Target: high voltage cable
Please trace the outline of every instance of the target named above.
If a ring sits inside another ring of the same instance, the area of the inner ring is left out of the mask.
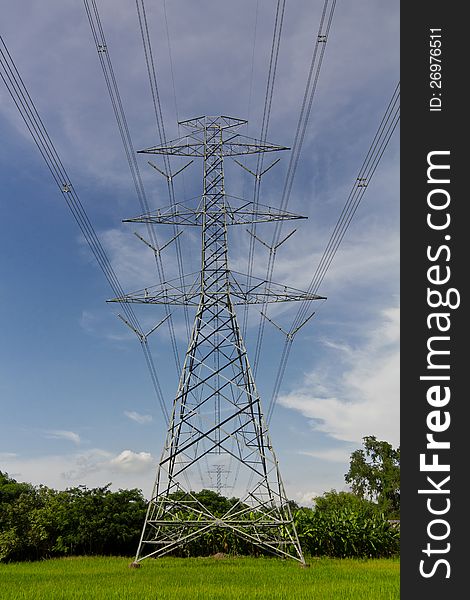
[[[144,0],[136,0],[136,6],[143,47],[151,93],[158,133],[161,145],[166,145],[167,141],[158,84],[155,64],[145,6]],[[173,224],[173,232],[175,239],[175,243],[179,277],[180,284],[183,289],[184,286],[184,276],[183,259],[180,241],[179,237],[180,229],[177,224]],[[163,159],[165,170],[167,174],[167,187],[171,205],[175,206],[176,202],[175,197],[174,184],[171,169],[170,160],[167,155],[163,155]],[[191,337],[191,328],[189,319],[188,306],[183,306],[186,330],[188,341],[189,344]],[[171,57],[171,50],[167,18],[166,13],[166,5],[164,7],[172,74],[173,77],[173,71]],[[174,99],[176,108],[176,94],[173,80]],[[209,467],[206,457],[207,471]]]
[[[398,83],[370,146],[340,215],[332,233],[309,286],[308,293],[316,293],[324,278],[352,220],[393,134],[399,121],[399,108],[400,83]],[[268,423],[270,420],[277,400],[287,364],[293,341],[293,333],[305,319],[311,303],[307,302],[302,302],[286,338],[276,376],[271,399],[267,414]]]
[[[251,55],[250,81],[249,88],[246,115],[245,117],[247,121],[246,126],[246,135],[248,135],[250,131],[251,110],[252,102],[253,91],[254,73],[255,57],[256,53],[256,44],[258,28],[259,6],[259,0],[256,1],[255,15],[253,21],[253,39]],[[244,177],[243,182],[243,188],[242,197],[245,198],[246,181],[246,177]]]
[[[282,31],[285,8],[285,0],[278,0],[276,8],[268,71],[263,109],[262,123],[261,127],[260,140],[264,143],[267,138],[274,90]],[[250,226],[250,241],[248,258],[247,277],[247,282],[249,287],[253,272],[253,268],[255,248],[256,222]],[[261,183],[261,178],[256,176],[253,191],[253,203],[255,210],[259,202]],[[248,304],[244,309],[242,327],[242,335],[245,336],[248,324]],[[256,172],[257,174],[262,171],[264,154],[262,153],[257,157]],[[236,484],[239,472],[239,466],[235,475],[234,485]],[[252,478],[250,478],[247,485],[251,485]],[[256,364],[254,364],[254,374],[256,374]],[[252,59],[254,60],[254,47]]]
[[[180,127],[179,123],[180,119],[177,99],[175,79],[175,71],[173,61],[173,57],[171,41],[169,22],[166,0],[163,0],[163,7],[165,27],[167,41],[170,70],[172,85],[173,97],[173,101],[175,110],[176,120],[178,124],[178,132]],[[186,191],[185,174],[183,171],[181,174],[182,179],[183,195],[186,196]],[[174,228],[174,232],[176,232],[178,228]],[[182,157],[180,160],[183,161]],[[186,319],[186,312],[185,317]],[[187,331],[188,334],[188,328]]]
[[[258,26],[259,4],[259,0],[257,0],[256,3],[254,22],[253,35],[253,43],[252,50],[251,63],[250,82],[248,99],[247,108],[247,113],[246,118],[248,122],[247,127],[249,126],[250,117],[252,100],[253,89],[254,71],[255,55]]]
[[[150,37],[145,7],[144,0],[136,0],[136,6],[146,62],[150,84],[156,119],[158,134],[162,144],[166,144],[166,138],[161,105],[159,91],[157,83],[155,65],[152,49],[150,41]],[[169,158],[165,155],[163,159],[166,167],[169,171]]]
[[[251,58],[250,82],[246,117],[247,121],[246,127],[248,136],[249,130],[250,114],[251,110],[253,90],[254,69],[257,34],[258,30],[259,6],[259,0],[257,0],[256,4],[253,31],[253,40]],[[241,329],[244,338],[246,334],[248,314],[248,306],[246,305],[243,312],[243,319]],[[237,461],[233,483],[231,489],[234,490],[237,483],[240,470],[240,462]],[[227,471],[232,471],[233,456],[230,456],[229,465],[228,463]],[[245,185],[246,179],[244,177],[242,198],[245,196]],[[250,243],[254,242],[254,238],[250,237]],[[252,233],[254,233],[253,228],[254,224],[252,224]],[[251,277],[248,277],[248,282],[250,281]]]
[[[158,133],[160,138],[160,143],[165,146],[167,141],[157,78],[155,63],[144,0],[136,0],[136,5],[138,18],[151,93]],[[173,224],[173,231],[175,238],[179,277],[181,287],[184,288],[184,275],[183,260],[179,236],[179,225]],[[171,177],[167,177],[168,192],[171,206],[175,206],[176,203],[173,179],[171,175],[171,167],[168,155],[162,155],[166,173]],[[183,306],[184,312],[186,329],[188,340],[191,340],[191,329],[189,319],[188,306]],[[171,48],[166,10],[166,6],[164,6],[166,29],[170,57],[172,77],[173,77],[173,69],[171,57]],[[173,86],[175,107],[177,108],[176,99],[176,93],[173,78]],[[206,456],[205,461],[208,472],[209,470],[209,464]],[[198,464],[199,474],[202,483],[202,475]],[[186,472],[184,477],[187,478]]]
[[[312,57],[308,75],[303,99],[291,152],[289,164],[283,189],[280,210],[286,210],[289,201],[293,183],[309,119],[327,43],[334,14],[336,0],[325,0],[320,21],[317,37]],[[273,246],[279,241],[281,227],[278,221],[275,226],[275,231],[273,237]]]
[[[29,93],[9,51],[2,37],[0,35],[0,75],[4,83],[44,160],[54,180],[62,194],[71,212],[101,269],[105,276],[115,296],[122,297],[123,289],[104,249],[74,187]],[[168,415],[152,359],[148,357],[148,348],[146,344],[142,346],[151,371],[152,378],[160,405],[164,414]],[[122,309],[130,323],[136,331],[141,331],[140,323],[132,307],[125,303],[120,303]]]
[[[95,43],[112,105],[133,180],[141,208],[144,213],[150,212],[147,199],[128,126],[112,64],[103,28],[95,0],[92,0],[93,13],[90,9],[88,0],[83,0]],[[180,366],[172,316],[166,306],[170,338],[177,371],[179,372]],[[162,259],[158,253],[154,253],[158,273],[160,281],[166,280]],[[158,247],[155,233],[152,227],[148,223],[147,230],[154,247]]]
[[[95,0],[91,0],[93,10],[91,10],[89,0],[84,0],[84,4],[87,15],[108,91],[128,163],[142,212],[149,214],[150,210],[131,137],[111,59],[100,17]],[[181,367],[179,359],[173,321],[168,306],[165,307],[171,343],[177,372],[179,372]],[[165,271],[162,259],[159,253],[154,252],[155,261],[160,282],[166,281]],[[153,246],[159,248],[153,226],[147,223],[147,231]]]
[[[146,63],[152,98],[159,137],[162,145],[166,145],[166,138],[164,122],[155,65],[144,0],[136,0],[136,7]],[[167,175],[167,186],[171,205],[175,206],[175,196],[173,179],[171,176],[171,167],[169,157],[164,154],[163,159]],[[184,286],[184,275],[183,260],[180,241],[178,237],[175,237],[175,243],[180,285]],[[190,336],[190,326],[188,309],[185,305],[184,310],[186,329],[188,340]],[[173,226],[173,232],[175,236],[179,235],[179,228],[175,223]]]
[[[268,74],[262,121],[260,140],[265,143],[267,137],[274,89],[274,85],[276,76],[281,37],[285,10],[285,0],[278,0],[276,12],[275,21]],[[262,160],[264,154],[259,154],[258,161]]]
[[[350,192],[347,200],[333,231],[309,286],[308,291],[315,293],[319,288],[353,217],[393,133],[399,121],[399,110],[400,84],[398,83],[365,158]],[[293,329],[301,322],[308,310],[309,304],[304,302],[299,307],[297,315],[292,325]]]
[[[9,52],[3,39],[1,38],[1,46],[0,50],[2,71],[1,76],[9,92],[49,169],[91,249],[114,292],[122,293],[122,288],[103,248],[76,192],[45,127]],[[127,310],[126,314],[131,322],[137,327],[140,326],[133,310]],[[123,309],[128,308],[123,305]]]
[[[285,0],[278,0],[276,10],[270,56],[263,111],[260,139],[263,143],[266,141],[268,132],[274,87],[277,69],[283,22],[285,10]],[[253,271],[254,254],[256,227],[256,223],[253,223],[250,228],[251,232],[248,261],[248,286],[250,283]],[[261,178],[256,177],[254,185],[253,198],[255,210],[259,202],[261,182]],[[248,307],[245,307],[243,318],[242,332],[244,336],[247,328],[248,311]],[[260,154],[257,158],[256,173],[260,173],[262,169],[264,155]]]
[[[171,77],[172,82],[173,98],[175,109],[176,119],[178,123],[179,119],[179,115],[177,101],[175,81],[173,64],[172,53],[170,38],[168,19],[167,12],[166,0],[163,0],[164,17],[165,23],[165,27],[167,39],[169,60]]]
[[[308,74],[302,103],[291,152],[288,168],[282,193],[280,210],[286,210],[289,201],[293,183],[311,111],[326,47],[335,10],[336,0],[325,0],[323,7]],[[259,323],[253,365],[253,371],[257,373],[263,340],[265,325],[265,318],[261,315]],[[276,252],[272,251],[269,255],[266,275],[265,279],[270,282],[272,281],[276,256]],[[279,221],[275,226],[271,247],[275,249],[280,240],[281,228]],[[268,307],[264,303],[262,311],[265,315]]]

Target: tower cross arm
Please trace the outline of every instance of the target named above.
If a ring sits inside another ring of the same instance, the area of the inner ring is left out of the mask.
[[[306,219],[307,217],[268,206],[259,203],[247,202],[239,198],[225,194],[225,206],[211,211],[212,215],[220,214],[225,216],[227,226],[276,221]],[[200,203],[195,207],[193,207],[177,203],[172,206],[164,207],[150,213],[122,220],[126,222],[160,224],[174,224],[192,226],[201,226],[203,222],[204,211]]]
[[[224,289],[204,293],[205,298],[221,305],[228,305],[228,295],[232,305],[275,303],[294,301],[302,301],[325,300],[326,297],[270,281],[259,279],[255,277],[229,270],[229,277],[228,290]],[[108,302],[179,305],[197,306],[204,300],[201,296],[202,292],[199,278],[193,279],[195,274],[189,274],[184,277],[183,286],[178,279],[168,280],[160,285],[149,287],[108,300]]]
[[[163,145],[151,147],[138,151],[138,153],[148,154],[181,156],[198,157],[204,157],[206,149],[211,146],[211,141],[200,139],[198,134],[186,136],[170,141]],[[222,140],[222,144],[218,143],[217,145],[221,150],[223,156],[236,156],[266,152],[280,151],[290,149],[287,147],[268,143],[252,138],[238,134],[236,134]]]

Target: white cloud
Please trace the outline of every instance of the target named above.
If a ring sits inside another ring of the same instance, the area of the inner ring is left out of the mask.
[[[72,431],[64,430],[49,430],[44,433],[45,437],[49,439],[61,439],[70,441],[78,445],[81,443],[80,435]]]
[[[365,435],[374,435],[395,445],[399,444],[399,312],[398,308],[392,308],[382,312],[382,320],[368,337],[362,347],[353,348],[349,347],[342,351],[336,347],[336,364],[331,361],[317,366],[305,379],[303,386],[281,397],[279,401],[283,406],[297,410],[312,421],[311,425],[316,430],[327,434],[333,438],[344,441],[360,443]]]
[[[152,421],[152,416],[147,414],[144,415],[139,413],[135,411],[124,411],[124,415],[130,419],[140,424],[143,424],[148,423]]]
[[[314,503],[313,499],[321,494],[315,491],[308,491],[306,492],[300,491],[295,494],[294,500],[300,505],[303,506],[308,506],[313,507]]]
[[[136,452],[127,449],[117,454],[98,448],[94,448],[84,452],[78,452],[66,454],[41,454],[30,456],[17,455],[8,457],[3,455],[2,459],[5,464],[1,467],[19,481],[29,482],[35,485],[43,484],[56,489],[62,489],[79,485],[85,485],[89,487],[99,487],[111,482],[113,489],[126,489],[135,488],[142,489],[145,495],[150,494],[156,461],[149,452]]]
[[[142,452],[137,453],[130,450],[124,450],[117,456],[110,460],[109,464],[112,468],[128,472],[141,472],[148,471],[150,467],[153,467],[155,463],[154,459],[150,453]]]

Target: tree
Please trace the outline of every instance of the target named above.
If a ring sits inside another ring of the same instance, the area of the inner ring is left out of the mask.
[[[0,503],[12,503],[22,494],[29,494],[33,492],[33,486],[28,483],[20,483],[11,477],[6,473],[0,471]]]
[[[42,533],[34,521],[33,516],[41,502],[36,490],[32,485],[25,483],[19,483],[5,473],[0,472],[0,561],[5,560],[34,559],[39,557],[38,550],[42,542]]]
[[[333,489],[320,496],[314,497],[314,510],[323,513],[328,513],[337,512],[345,509],[359,514],[360,513],[369,517],[373,515],[377,512],[377,505],[369,500],[368,500],[353,493],[342,491],[338,492]]]
[[[377,503],[378,507],[390,518],[398,518],[400,506],[400,448],[394,449],[388,442],[379,440],[374,436],[365,436],[364,441],[364,449],[355,450],[351,455],[349,472],[345,475],[345,481],[350,484],[353,493],[360,497]]]
[[[0,471],[0,562],[19,560],[36,560],[53,556],[87,554],[107,554],[131,555],[137,546],[146,510],[146,503],[141,491],[137,489],[110,491],[110,484],[100,488],[87,489],[84,485],[58,492],[45,486],[35,487],[27,483],[20,483]]]

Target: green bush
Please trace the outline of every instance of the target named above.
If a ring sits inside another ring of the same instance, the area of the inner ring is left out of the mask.
[[[0,472],[0,561],[34,560],[56,556],[73,555],[134,555],[139,540],[146,509],[146,503],[140,490],[135,489],[113,492],[109,490],[110,485],[100,488],[88,489],[84,486],[58,491],[43,486],[35,487],[28,484],[19,483]]]
[[[367,511],[356,511],[346,507],[326,511],[306,509],[299,509],[295,516],[295,520],[299,537],[303,550],[307,554],[315,556],[326,556],[344,558],[354,557],[361,558],[379,558],[397,555],[399,551],[399,529],[394,526],[380,513],[367,513]]]
[[[140,490],[135,489],[112,492],[109,485],[99,488],[89,489],[84,486],[58,491],[42,486],[37,487],[17,482],[0,472],[0,561],[35,560],[57,556],[86,555],[133,555],[136,551],[145,517],[146,503]],[[388,557],[399,553],[399,529],[391,525],[375,504],[349,493],[332,491],[315,500],[315,509],[297,507],[294,502],[290,504],[302,549],[308,555],[340,557]],[[256,556],[268,553],[238,536],[230,529],[223,527],[212,527],[205,534],[190,541],[172,553],[176,556],[207,556],[220,552]],[[193,493],[215,516],[222,516],[239,500],[235,498],[226,498],[210,490]],[[200,518],[182,502],[181,519]],[[254,511],[248,518],[257,519]]]

